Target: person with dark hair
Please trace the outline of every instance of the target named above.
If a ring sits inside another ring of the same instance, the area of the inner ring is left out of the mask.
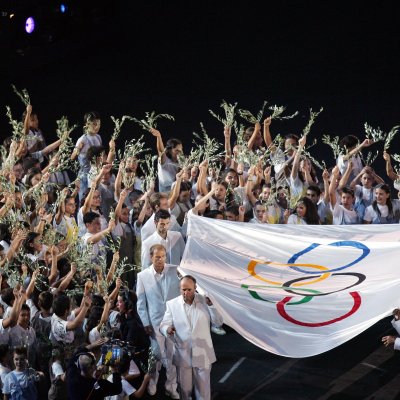
[[[140,371],[136,368],[132,369],[133,362],[127,354],[123,353],[121,360],[119,364],[111,367],[111,372],[119,372],[121,375],[122,392],[117,396],[107,397],[106,400],[114,400],[140,398],[145,394],[145,391],[152,376],[147,372],[144,376],[141,385],[137,390],[125,377],[127,375],[132,375],[132,371],[136,375],[140,375]],[[107,379],[111,382],[113,382],[113,374],[110,374]]]
[[[90,161],[87,156],[89,148],[93,146],[102,146],[102,137],[98,134],[101,125],[100,116],[97,112],[90,112],[85,114],[84,119],[84,134],[80,137],[76,143],[75,148],[71,156],[72,160],[78,159],[80,166],[78,173],[78,177],[80,180],[80,184],[79,199],[81,200],[85,191],[88,187],[88,174],[90,170]]]
[[[140,231],[141,239],[142,242],[152,235],[156,230],[155,217],[155,213],[159,210],[164,210],[169,212],[168,201],[168,194],[159,192],[151,194],[149,202],[153,212],[152,216],[150,217],[142,227]],[[174,231],[181,232],[181,227],[177,221],[175,216],[171,214],[170,219],[170,226],[169,230]]]
[[[394,348],[394,350],[400,350],[400,336],[399,338],[400,332],[400,308],[395,308],[392,313],[393,317],[391,323],[393,327],[397,332],[397,336],[391,335],[389,335],[382,337],[381,341],[385,346],[386,347],[393,344]]]
[[[21,309],[23,303],[25,299],[23,295],[23,289],[18,289],[20,290],[9,288],[2,291],[1,298],[3,304],[7,306],[3,316],[0,320],[0,344],[9,344],[10,334],[10,328],[14,327],[18,323],[18,319]]]
[[[183,148],[182,143],[179,139],[172,138],[167,141],[165,147],[162,138],[160,131],[153,129],[149,130],[153,136],[157,138],[158,164],[158,174],[159,192],[169,192],[177,174],[179,169],[178,158],[183,152]]]
[[[210,199],[210,210],[214,210],[225,211],[226,207],[234,204],[234,197],[232,192],[228,193],[228,184],[226,181],[218,180],[213,186],[214,191],[214,195]]]
[[[375,190],[374,186],[378,184],[383,184],[384,180],[374,172],[372,168],[366,165],[357,176],[353,180],[350,184],[350,188],[352,188],[355,192],[355,205],[354,207],[357,212],[361,221],[364,219],[364,215],[367,207],[371,205],[375,199]]]
[[[118,203],[114,206],[115,212],[115,216],[117,224],[112,234],[113,239],[119,241],[119,251],[121,260],[125,259],[127,264],[136,265],[136,236],[135,231],[129,220],[129,210],[125,203],[125,200],[129,193],[128,189],[122,189]],[[136,272],[133,270],[125,272],[122,276],[122,279],[127,282],[130,288],[134,287],[136,280]]]
[[[141,257],[141,264],[142,270],[149,267],[151,265],[150,252],[151,247],[156,244],[161,244],[166,248],[167,262],[168,264],[179,265],[183,255],[185,244],[181,234],[177,232],[169,230],[171,214],[167,210],[160,209],[155,213],[154,222],[156,226],[156,231],[150,236],[142,242]]]
[[[77,239],[79,230],[77,222],[75,217],[76,207],[76,203],[75,198],[68,194],[68,189],[63,189],[62,193],[66,196],[60,203],[54,218],[53,221],[53,226],[57,232],[64,236],[68,243],[74,243]]]
[[[303,197],[298,201],[296,206],[296,210],[294,214],[288,215],[288,212],[284,215],[288,217],[287,224],[308,225],[320,225],[320,221],[316,205],[307,197]]]
[[[118,395],[122,390],[121,377],[120,373],[115,370],[113,373],[112,381],[100,378],[95,377],[96,367],[96,360],[92,352],[90,352],[91,346],[87,346],[85,347],[79,347],[67,365],[66,377],[68,393],[68,399],[73,400],[103,400],[107,396]]]
[[[219,210],[208,210],[210,211],[206,211],[203,216],[206,218],[216,219],[220,219],[223,220],[224,218],[224,212]]]
[[[334,225],[343,225],[356,224],[361,223],[357,213],[354,209],[354,191],[348,187],[344,187],[341,191],[340,198],[341,202],[338,201],[336,192],[338,184],[338,178],[340,173],[338,166],[335,166],[332,171],[331,182],[330,180],[329,191],[330,205],[332,212]]]
[[[38,399],[36,383],[45,376],[42,371],[36,371],[28,366],[27,359],[27,349],[24,347],[16,347],[13,352],[13,362],[16,368],[5,376],[3,388],[4,400],[13,399],[34,400]]]
[[[239,221],[239,216],[240,214],[239,207],[235,205],[228,207],[225,211],[225,219],[229,221]]]
[[[252,217],[249,221],[249,223],[253,223],[258,224],[265,223],[265,218],[266,208],[264,204],[260,201],[258,200],[255,204],[253,208],[253,219]]]
[[[18,319],[17,325],[11,328],[9,333],[10,337],[10,344],[13,348],[21,346],[26,347],[28,351],[28,355],[29,363],[31,366],[36,364],[36,335],[35,331],[31,325],[30,327],[30,314],[31,316],[30,307],[26,304],[22,304]]]
[[[74,340],[74,331],[82,326],[87,312],[91,304],[91,300],[89,296],[83,296],[81,304],[78,312],[70,313],[70,300],[68,296],[64,294],[60,294],[53,300],[53,314],[51,318],[51,328],[50,339],[54,345],[58,345],[71,344]]]
[[[92,245],[92,260],[95,261],[100,255],[105,255],[106,251],[105,247],[104,238],[114,230],[115,226],[115,221],[111,218],[109,222],[107,228],[102,230],[100,219],[98,214],[90,211],[84,215],[83,220],[86,227],[87,231],[82,237],[82,241],[86,244]]]
[[[10,349],[9,344],[0,344],[0,387],[1,391],[4,383],[5,376],[12,370],[9,367],[9,353]]]
[[[23,246],[26,253],[29,258],[33,261],[38,260],[42,260],[47,249],[47,246],[43,245],[41,242],[41,236],[39,233],[35,232],[29,232],[24,242]]]
[[[80,207],[77,215],[77,219],[79,230],[79,236],[83,236],[87,231],[83,219],[84,215],[89,211],[97,213],[100,220],[102,230],[106,229],[107,225],[107,219],[103,216],[101,208],[102,198],[101,194],[97,187],[103,175],[111,170],[111,165],[108,164],[103,166],[100,172],[91,182],[90,187],[83,192],[83,196],[80,200]]]
[[[184,220],[187,213],[192,207],[190,200],[191,192],[191,183],[182,181],[183,170],[182,169],[176,176],[176,181],[170,194],[170,197],[168,201],[168,206],[172,216],[173,214],[176,218],[178,223],[182,226]]]
[[[218,326],[222,326],[222,318],[209,298],[196,293],[196,278],[186,274],[180,281],[180,289],[181,295],[171,300],[166,302],[166,311],[160,325],[160,331],[164,336],[173,340],[174,346],[174,353],[172,363],[176,366],[179,386],[179,393],[182,400],[190,400],[193,388],[197,399],[210,399],[210,378],[211,364],[216,361],[210,331],[210,323]]]
[[[150,247],[149,251],[152,265],[138,274],[136,291],[138,299],[137,307],[138,313],[146,331],[150,338],[152,348],[158,359],[155,375],[151,379],[148,388],[149,395],[154,395],[157,390],[157,385],[159,372],[162,363],[166,370],[166,378],[165,389],[168,396],[175,399],[179,399],[179,395],[176,391],[176,368],[171,364],[173,349],[173,343],[160,334],[159,329],[160,324],[166,309],[165,305],[167,301],[179,296],[179,282],[176,266],[169,265],[166,260],[166,250],[164,246],[159,244],[155,244]]]
[[[370,139],[365,139],[360,144],[358,137],[354,135],[346,135],[340,140],[339,144],[344,154],[339,155],[336,161],[336,163],[342,176],[344,174],[348,166],[349,161],[352,160],[352,170],[348,178],[348,182],[352,182],[355,178],[361,171],[363,169],[363,165],[362,160],[359,154],[363,149],[372,145],[373,141]]]
[[[321,198],[321,188],[317,185],[308,185],[306,192],[306,197],[310,199],[314,204],[317,208],[318,215],[320,220],[322,224],[325,224],[327,220],[327,216],[330,212],[329,207],[329,182],[326,183],[327,188],[324,192],[323,198]],[[324,184],[325,186],[325,178],[323,172]]]
[[[123,289],[118,293],[117,307],[119,312],[119,316],[121,339],[128,342],[132,345],[136,347],[136,351],[144,354],[148,349],[150,344],[148,336],[145,331],[137,311],[137,296],[134,291],[127,289]]]
[[[29,104],[26,109],[22,115],[22,119],[24,122],[24,130],[26,137],[26,141],[29,153],[36,152],[42,150],[46,147],[45,139],[42,132],[39,127],[39,121],[37,113],[33,111],[33,107]],[[42,162],[43,160],[39,161]]]
[[[399,209],[395,210],[392,203],[391,198],[391,193],[389,185],[385,184],[378,184],[375,188],[375,199],[370,206],[367,207],[362,221],[366,224],[393,224],[399,222]]]

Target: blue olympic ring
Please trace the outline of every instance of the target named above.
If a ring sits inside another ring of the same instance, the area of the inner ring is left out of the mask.
[[[362,243],[354,241],[339,241],[328,244],[330,246],[335,246],[339,247],[344,246],[353,247],[362,250],[362,254],[358,258],[351,262],[343,266],[324,271],[324,273],[339,271],[347,268],[359,262],[363,259],[370,253],[370,249]],[[320,243],[313,243],[308,247],[300,252],[295,254],[288,260],[287,264],[292,264],[296,263],[297,259],[301,256],[307,253],[321,245]],[[299,272],[310,274],[321,274],[321,271],[314,271],[306,270],[296,266],[289,267]]]

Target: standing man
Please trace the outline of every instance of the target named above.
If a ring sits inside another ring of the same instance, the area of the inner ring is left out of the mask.
[[[180,387],[180,395],[182,400],[189,400],[194,386],[196,400],[209,400],[211,396],[210,379],[211,364],[216,360],[210,333],[210,322],[218,326],[223,324],[222,318],[218,312],[213,306],[209,298],[196,293],[196,280],[192,275],[187,275],[180,280],[180,288],[181,296],[167,302],[165,315],[161,323],[160,330],[166,337],[171,337],[174,342],[173,364],[177,367],[178,380]]]
[[[138,274],[137,279],[137,310],[143,324],[146,333],[150,336],[152,349],[160,361],[157,363],[156,372],[150,380],[148,387],[148,392],[151,396],[156,394],[159,371],[162,362],[166,370],[165,394],[174,399],[180,399],[179,395],[176,390],[177,385],[176,380],[176,368],[172,363],[173,343],[171,339],[162,335],[159,330],[162,319],[165,313],[167,301],[179,296],[179,280],[177,274],[177,267],[166,264],[166,251],[164,245],[156,244],[149,249],[152,265]]]
[[[183,255],[185,247],[185,243],[180,233],[175,231],[170,230],[171,215],[167,210],[160,209],[155,213],[154,220],[156,231],[148,237],[142,242],[141,257],[141,266],[143,270],[151,265],[151,260],[149,256],[149,249],[156,244],[161,244],[165,247],[167,260],[167,264],[179,265]]]

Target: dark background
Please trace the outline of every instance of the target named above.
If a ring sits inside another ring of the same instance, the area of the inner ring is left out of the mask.
[[[3,1],[0,29],[1,60],[0,65],[1,80],[0,129],[2,139],[11,133],[5,114],[5,105],[10,105],[15,116],[21,116],[24,107],[11,88],[11,84],[27,89],[40,120],[40,126],[47,138],[54,138],[55,122],[62,115],[68,116],[71,123],[82,123],[83,113],[97,109],[102,115],[101,135],[107,144],[113,127],[110,116],[120,117],[125,114],[141,118],[146,110],[175,115],[176,122],[162,121],[159,126],[164,138],[177,137],[184,140],[187,152],[191,145],[193,131],[199,131],[199,121],[204,122],[208,135],[223,138],[221,124],[210,116],[208,108],[220,113],[219,105],[222,99],[239,103],[239,107],[257,112],[265,99],[271,104],[284,105],[289,113],[299,110],[301,116],[289,121],[274,121],[271,130],[273,134],[301,133],[308,120],[309,109],[318,110],[324,107],[311,132],[311,138],[318,138],[323,134],[343,136],[349,133],[364,136],[364,121],[387,132],[399,122],[399,7],[397,2],[384,2],[367,5],[363,2],[314,2],[308,1],[242,2],[238,5],[224,1],[179,2],[106,0],[65,1],[68,10],[64,15],[59,12],[60,1]],[[116,145],[121,146],[126,138],[142,135],[139,127],[127,122]],[[332,151],[322,143],[311,153],[319,159],[324,158],[329,166],[333,164]],[[37,16],[37,30],[31,35],[25,34],[23,27],[27,15]],[[390,149],[395,154],[400,139],[396,138]],[[373,166],[384,173],[381,158]],[[73,134],[74,141],[81,133],[81,126]],[[155,142],[148,133],[148,144],[154,146]],[[383,149],[381,143],[375,145],[371,150]],[[16,13],[12,20],[7,13]]]

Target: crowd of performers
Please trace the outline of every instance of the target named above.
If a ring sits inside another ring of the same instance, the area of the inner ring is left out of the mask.
[[[5,398],[91,399],[141,397],[146,391],[151,395],[157,394],[157,380],[162,364],[166,371],[165,392],[172,398],[190,398],[193,389],[198,400],[210,397],[209,377],[211,364],[215,361],[210,333],[225,334],[221,319],[209,298],[196,293],[196,277],[181,278],[178,268],[185,248],[189,212],[207,218],[258,224],[345,225],[352,224],[399,224],[400,204],[394,192],[400,189],[400,177],[392,166],[388,145],[396,130],[385,136],[380,131],[360,136],[350,135],[326,141],[334,151],[337,163],[329,166],[312,154],[308,144],[309,128],[299,134],[273,135],[275,113],[242,129],[232,118],[221,126],[221,140],[211,138],[205,133],[196,136],[200,142],[185,155],[183,142],[174,136],[166,140],[155,124],[158,115],[147,113],[144,120],[125,117],[121,121],[114,118],[115,130],[106,146],[98,112],[84,114],[83,133],[76,142],[69,136],[74,129],[65,118],[58,121],[57,140],[51,143],[40,129],[38,115],[27,103],[21,122],[10,120],[14,132],[4,140],[1,155],[0,240],[1,287],[0,310],[0,370],[2,391]],[[133,138],[115,148],[122,122],[130,118],[146,129],[143,136]],[[364,154],[372,148],[378,150],[386,165],[386,176],[380,176],[373,170],[371,159]],[[187,333],[180,317],[180,305],[189,327]],[[384,337],[385,344],[395,343],[395,337]]]

